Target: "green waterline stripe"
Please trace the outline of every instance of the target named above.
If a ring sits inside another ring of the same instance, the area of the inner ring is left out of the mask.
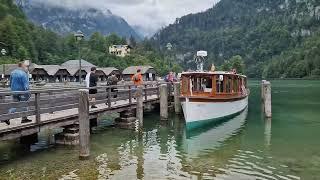
[[[212,126],[213,126],[229,120],[242,113],[247,107],[247,105],[245,108],[240,111],[230,115],[222,117],[210,119],[197,121],[191,122],[186,124],[187,130],[193,130],[193,129],[206,127],[207,128],[209,127],[211,130]],[[209,125],[211,126],[208,126]]]

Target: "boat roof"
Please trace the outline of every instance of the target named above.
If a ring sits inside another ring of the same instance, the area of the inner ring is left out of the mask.
[[[192,71],[190,72],[182,72],[181,75],[197,75],[195,74],[200,75],[231,75],[238,76],[242,77],[247,78],[245,75],[232,73],[233,72],[221,71],[206,72]]]

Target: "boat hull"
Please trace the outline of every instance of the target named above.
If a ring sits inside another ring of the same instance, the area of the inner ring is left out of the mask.
[[[248,96],[243,98],[229,101],[216,101],[212,100],[207,102],[194,100],[192,101],[191,102],[189,98],[185,98],[185,100],[181,103],[182,105],[184,115],[187,126],[188,129],[193,128],[194,128],[205,125],[209,123],[210,123],[233,117],[241,113],[248,105]]]

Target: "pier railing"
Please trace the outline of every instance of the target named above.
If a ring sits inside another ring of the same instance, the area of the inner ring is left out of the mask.
[[[79,107],[79,89],[87,89],[89,88],[75,87],[70,88],[52,88],[48,89],[40,88],[31,90],[27,95],[26,92],[11,92],[4,90],[0,91],[0,122],[4,122],[10,120],[19,118],[26,117],[33,120],[33,123],[28,123],[25,125],[39,125],[46,122],[42,118],[43,114],[48,115],[52,114],[56,112],[62,112],[66,110],[75,109]],[[93,88],[99,91],[94,95],[90,95],[90,98],[96,97],[96,104],[105,104],[107,108],[111,108],[113,102],[119,102],[123,101],[125,106],[131,105],[136,103],[135,98],[135,93],[137,89],[134,85],[118,85],[114,86],[101,86]],[[143,93],[144,101],[148,101],[148,98],[152,96],[159,98],[159,89],[160,83],[150,83],[142,85],[143,89]],[[16,102],[13,97],[14,95],[25,96],[31,96],[27,101],[22,101]],[[63,118],[67,118],[68,114],[65,114]],[[21,124],[21,128],[25,124]],[[3,128],[0,132],[4,130]]]

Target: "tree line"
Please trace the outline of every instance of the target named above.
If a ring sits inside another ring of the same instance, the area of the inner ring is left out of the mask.
[[[78,44],[73,34],[70,34],[66,36],[61,36],[49,30],[36,26],[28,21],[22,11],[14,4],[12,0],[0,0],[0,42],[6,43],[6,47],[0,47],[7,50],[6,56],[0,56],[0,64],[11,63],[16,63],[22,60],[29,59],[38,64],[60,64],[71,59],[78,59],[78,48],[81,47],[81,58],[101,67],[115,67],[121,70],[129,66],[138,65],[151,65],[157,70],[160,75],[164,75],[171,70],[178,72],[182,70],[180,66],[176,63],[168,64],[170,58],[167,54],[156,51],[148,40],[137,42],[132,36],[128,39],[119,36],[113,33],[109,35],[105,36],[97,32],[84,39]],[[133,46],[133,50],[131,54],[123,58],[108,54],[108,47],[112,45],[126,44],[128,43]]]
[[[265,1],[243,0],[222,0],[212,8],[204,12],[187,15],[176,20],[176,22],[163,29],[153,37],[153,42],[160,50],[169,42],[175,46],[176,53],[180,59],[184,68],[194,68],[194,64],[190,62],[197,50],[208,50],[208,68],[213,63],[220,66],[233,57],[239,55],[241,56],[246,66],[245,73],[250,77],[265,77],[282,78],[319,76],[319,58],[317,53],[318,47],[320,20],[320,13],[318,9],[320,2],[312,0],[298,1],[272,0]]]

